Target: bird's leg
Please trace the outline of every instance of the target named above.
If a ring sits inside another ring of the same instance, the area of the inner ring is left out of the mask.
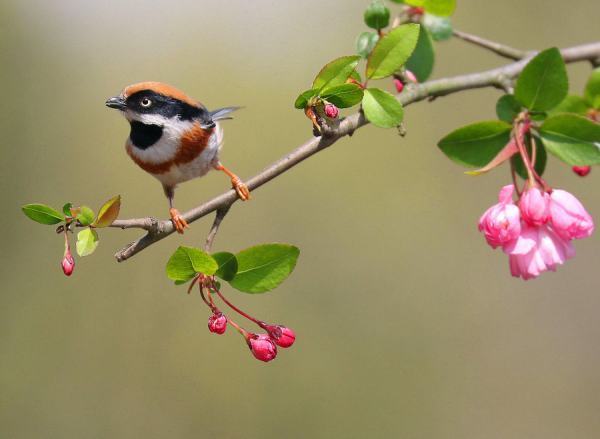
[[[189,227],[188,224],[177,209],[173,207],[174,188],[172,187],[163,186],[164,190],[169,202],[170,207],[169,212],[171,220],[176,230],[180,234],[184,234],[184,229]]]
[[[250,198],[250,192],[247,186],[242,181],[238,176],[225,167],[219,162],[215,167],[216,170],[222,171],[230,177],[232,185],[241,200],[246,201]]]

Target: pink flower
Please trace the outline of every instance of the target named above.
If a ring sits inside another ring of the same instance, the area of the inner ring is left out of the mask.
[[[573,166],[572,168],[573,172],[582,177],[584,177],[588,175],[591,171],[591,166]]]
[[[65,253],[62,261],[61,264],[63,271],[66,276],[71,276],[74,270],[75,262],[70,251],[70,249],[66,248]]]
[[[519,205],[520,207],[522,218],[529,224],[533,226],[539,226],[545,224],[549,219],[549,205],[550,197],[546,192],[542,192],[538,187],[533,187],[528,189],[522,194]]]
[[[505,246],[504,250],[509,256],[509,264],[512,276],[520,277],[526,280],[534,278],[548,270],[555,271],[557,265],[563,264],[566,260],[571,258],[575,255],[575,251],[571,243],[567,240],[565,240],[555,233],[547,226],[540,226],[536,227],[523,224],[520,237],[509,245]]]
[[[220,335],[226,332],[227,326],[227,318],[224,314],[219,311],[215,311],[208,319],[208,328],[210,332],[215,333]]]
[[[555,232],[564,239],[570,240],[573,239],[580,239],[588,237],[593,233],[594,227],[594,223],[592,218],[577,198],[568,192],[563,190],[554,190],[550,197],[550,207],[549,209],[551,218],[552,226]]]
[[[277,348],[275,344],[268,334],[248,334],[247,342],[251,350],[254,357],[261,361],[268,362],[272,360],[276,357],[277,353]]]
[[[512,196],[514,189],[514,185],[507,185],[500,190],[499,197],[499,203],[489,208],[480,218],[478,227],[483,233],[489,245],[493,248],[507,244],[516,239],[519,235],[521,231],[520,214],[519,208],[512,202]]]

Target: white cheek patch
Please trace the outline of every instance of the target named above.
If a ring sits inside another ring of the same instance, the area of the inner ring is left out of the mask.
[[[156,143],[145,149],[141,149],[134,146],[131,149],[131,153],[138,159],[146,163],[157,164],[172,160],[175,156],[178,150],[183,133],[191,129],[194,124],[192,121],[183,121],[176,117],[170,119],[159,115],[145,114],[137,114],[126,110],[125,117],[130,121],[137,121],[149,125],[157,125],[163,127],[163,133],[160,139]]]

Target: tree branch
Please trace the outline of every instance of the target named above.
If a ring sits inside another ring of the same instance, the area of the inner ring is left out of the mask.
[[[486,87],[494,87],[502,89],[506,86],[506,81],[516,77],[536,52],[531,52],[522,60],[492,70],[430,81],[420,84],[409,84],[397,98],[405,106],[422,100],[446,95],[465,90]],[[312,138],[283,157],[246,182],[249,190],[255,190],[298,164],[307,158],[330,146],[343,137],[351,134],[357,129],[368,123],[361,111],[344,119],[337,128],[324,136]],[[170,220],[161,221],[151,217],[138,219],[116,220],[111,227],[145,229],[147,233],[115,254],[117,261],[121,262],[133,256],[154,243],[174,233],[174,228]],[[187,222],[191,223],[218,209],[228,209],[238,199],[235,190],[230,190],[182,214]],[[600,58],[600,41],[560,50],[564,60],[568,63],[586,60],[590,61]]]
[[[465,41],[486,49],[491,51],[503,57],[514,60],[519,60],[524,58],[529,54],[528,52],[513,48],[509,46],[489,40],[485,39],[481,37],[464,32],[454,29],[453,31],[453,35]]]

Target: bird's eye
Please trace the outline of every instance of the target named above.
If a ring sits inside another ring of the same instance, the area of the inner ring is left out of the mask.
[[[143,98],[141,101],[141,106],[146,108],[150,106],[152,103],[152,101],[148,98]]]

